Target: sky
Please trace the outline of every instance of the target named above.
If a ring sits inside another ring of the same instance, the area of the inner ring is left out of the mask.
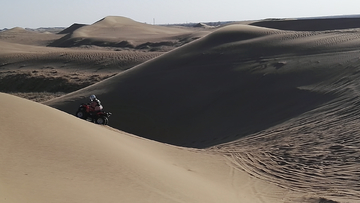
[[[243,0],[223,0],[219,1],[211,0],[0,0],[0,29],[17,27],[28,28],[51,27],[68,27],[75,23],[86,24],[92,24],[101,19],[107,16],[121,16],[130,18],[136,21],[151,24],[165,24],[188,23],[231,21],[258,20],[269,18],[288,18],[311,17],[342,15],[350,15],[359,14],[360,1],[352,0]]]

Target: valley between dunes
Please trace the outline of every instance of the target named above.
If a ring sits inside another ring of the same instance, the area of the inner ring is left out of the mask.
[[[109,16],[91,25],[75,24],[57,33],[30,31],[19,27],[0,32],[0,115],[0,202],[239,202],[250,203],[306,202],[311,203],[360,202],[360,187],[358,183],[360,175],[359,109],[360,99],[360,29],[357,18],[345,19],[269,20],[249,22],[236,22],[216,27],[207,26],[193,27],[148,25],[123,17]],[[95,94],[112,115],[108,126],[97,125],[73,116],[79,104],[88,102],[90,94]]]

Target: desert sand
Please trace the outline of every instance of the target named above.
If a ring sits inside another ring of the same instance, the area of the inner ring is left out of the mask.
[[[109,16],[91,25],[75,24],[57,34],[36,32],[18,28],[0,32],[0,92],[1,109],[0,126],[0,202],[252,202],[304,202],[315,203],[360,202],[359,169],[360,142],[356,140],[360,131],[358,124],[359,116],[360,34],[359,19],[273,20],[234,23],[218,27],[172,27],[143,24],[123,17]],[[79,104],[87,101],[90,94],[96,94],[107,110],[113,113],[108,126],[97,125],[73,116]]]

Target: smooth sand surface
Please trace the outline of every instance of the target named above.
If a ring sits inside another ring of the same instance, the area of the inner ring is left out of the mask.
[[[238,170],[222,155],[202,150],[189,149],[172,146],[137,137],[105,126],[99,126],[38,103],[5,94],[0,94],[1,103],[7,107],[0,110],[1,116],[0,134],[1,138],[0,147],[0,189],[1,202],[133,202],[274,202],[278,202],[280,195],[287,193],[280,199],[285,200],[300,198],[294,192],[257,179],[242,171]]]
[[[320,20],[282,21],[264,21],[234,24],[215,28],[184,28],[147,25],[127,18],[110,16],[90,25],[73,25],[60,34],[33,33],[19,28],[0,32],[0,76],[1,91],[31,99],[39,103],[6,94],[0,94],[2,104],[0,134],[0,189],[2,201],[9,202],[258,202],[308,202],[315,203],[360,202],[360,188],[358,182],[360,163],[360,145],[358,141],[360,57],[360,29],[356,26],[358,19],[327,20],[322,28],[316,27]],[[108,126],[99,126],[73,117],[79,104],[87,101],[90,94],[96,94],[107,110],[113,113]]]

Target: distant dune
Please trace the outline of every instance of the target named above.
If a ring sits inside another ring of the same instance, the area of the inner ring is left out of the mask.
[[[0,91],[7,92],[37,101],[44,101],[85,87],[105,79],[145,61],[158,56],[170,50],[194,40],[210,32],[209,30],[190,28],[179,28],[149,25],[143,23],[139,23],[127,18],[121,17],[107,17],[91,25],[74,24],[57,34],[48,32],[47,34],[35,31],[27,30],[19,27],[4,31],[0,33],[0,67]],[[135,37],[137,41],[146,42],[135,47],[134,41],[126,40],[114,42],[114,36],[119,36],[126,39],[130,37]],[[65,43],[69,42],[65,39],[72,41],[69,45],[74,47],[67,48],[49,47],[48,44]],[[89,38],[73,38],[73,35],[78,35],[86,32]],[[74,40],[80,43],[72,44]],[[135,32],[138,35],[131,34]]]
[[[26,30],[22,28],[18,27],[14,28],[0,32],[0,44],[2,40],[3,41],[19,44],[34,45],[45,46],[49,44],[51,42],[60,38],[62,36],[58,36],[53,34],[41,33],[33,31]],[[4,49],[0,51],[6,51]]]
[[[208,32],[203,30],[196,32],[187,28],[171,27],[151,25],[137,22],[125,17],[109,16],[91,25],[83,26],[73,26],[65,31],[69,34],[62,38],[51,43],[50,46],[59,47],[74,47],[86,45],[92,45],[118,47],[136,48],[137,47],[142,49],[152,47],[153,49],[160,45],[180,46],[187,42],[193,38],[197,38]]]

